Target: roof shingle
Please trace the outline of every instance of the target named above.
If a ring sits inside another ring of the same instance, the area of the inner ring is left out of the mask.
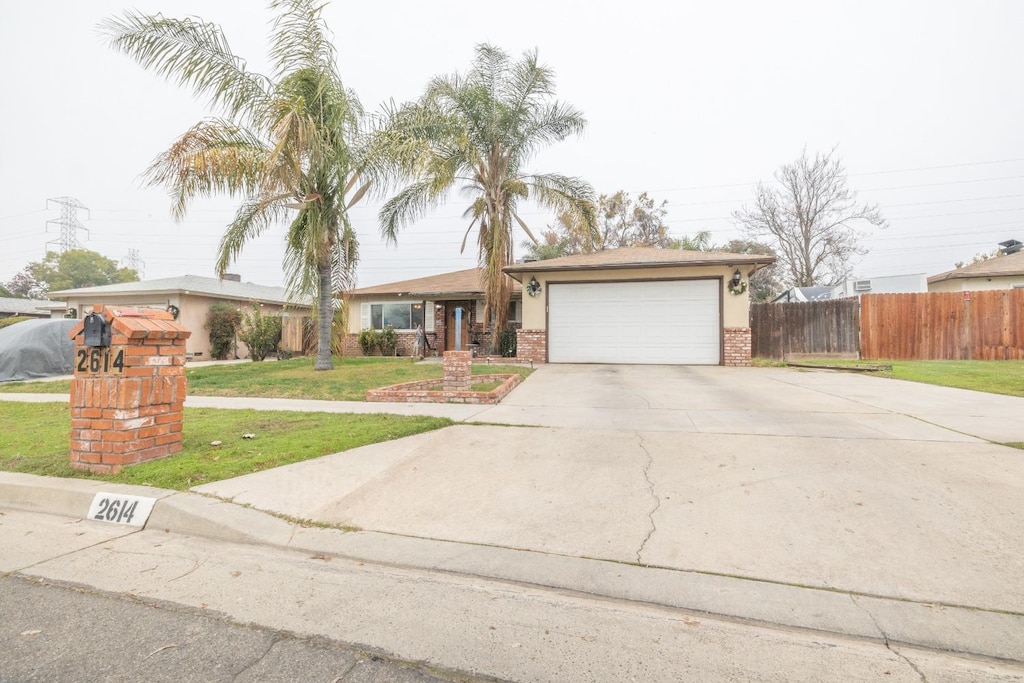
[[[934,283],[949,280],[957,279],[991,277],[1024,276],[1024,252],[1019,252],[1014,254],[997,256],[929,277],[927,282]]]
[[[147,280],[57,291],[49,293],[51,296],[65,298],[92,295],[118,295],[168,293],[173,292],[201,294],[218,298],[237,300],[254,300],[268,303],[309,305],[289,299],[285,288],[260,285],[192,275],[185,275],[177,277]]]
[[[705,251],[693,251],[644,247],[625,247],[512,265],[504,269],[508,274],[562,270],[576,270],[687,266],[722,265],[734,266],[743,265],[766,266],[776,261],[775,256]]]
[[[484,296],[483,275],[483,268],[471,268],[464,270],[367,287],[354,290],[349,294],[356,297],[390,295],[414,296],[428,298],[434,296]],[[519,283],[514,282],[513,292],[520,292]]]

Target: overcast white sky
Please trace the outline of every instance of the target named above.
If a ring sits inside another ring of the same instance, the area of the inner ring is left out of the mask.
[[[708,229],[718,243],[738,235],[731,212],[752,199],[755,184],[801,154],[838,148],[860,199],[878,203],[891,226],[864,240],[870,251],[855,268],[859,277],[944,271],[1007,238],[1024,239],[1024,93],[1020,78],[1024,44],[1024,3],[1016,1],[696,2],[583,2],[520,0],[512,4],[409,0],[361,3],[334,0],[325,13],[336,39],[341,74],[369,111],[388,99],[413,100],[433,75],[467,69],[476,43],[490,42],[516,55],[534,47],[557,74],[559,97],[583,110],[590,124],[584,137],[557,145],[537,158],[532,169],[583,176],[601,193],[645,191],[668,203],[668,221],[677,236]],[[0,282],[44,255],[45,242],[59,238],[46,199],[70,195],[89,207],[81,245],[120,261],[136,248],[144,261],[144,279],[190,274],[212,276],[217,242],[234,209],[227,200],[197,206],[180,225],[170,220],[164,190],[140,187],[139,174],[176,136],[209,112],[205,105],[104,46],[94,27],[103,17],[131,8],[174,16],[197,15],[222,24],[235,51],[263,70],[270,13],[258,0],[40,0],[0,6],[0,90],[4,98],[0,144]],[[473,266],[476,252],[458,253],[464,226],[457,196],[448,205],[404,233],[396,249],[380,242],[374,199],[355,214],[361,245],[360,287]],[[259,284],[281,284],[282,228],[252,242],[232,270]],[[541,229],[552,217],[532,211],[527,222]]]

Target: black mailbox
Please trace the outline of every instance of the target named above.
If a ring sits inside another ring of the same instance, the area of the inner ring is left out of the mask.
[[[99,313],[94,312],[87,315],[84,319],[84,345],[91,347],[109,347],[111,344],[111,329],[104,316]]]

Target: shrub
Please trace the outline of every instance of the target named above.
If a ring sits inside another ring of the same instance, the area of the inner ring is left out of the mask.
[[[4,328],[17,323],[32,319],[31,317],[25,316],[12,316],[0,319],[0,329]]]
[[[503,357],[515,357],[517,353],[517,336],[516,329],[512,328],[505,328],[499,332],[499,351]]]
[[[239,310],[227,303],[215,303],[210,306],[205,326],[209,333],[209,337],[211,348],[211,357],[218,360],[225,360],[234,350],[235,336],[241,325],[242,316]]]
[[[388,326],[380,332],[379,341],[379,347],[383,356],[392,356],[396,354],[398,339],[397,334],[392,326]]]
[[[269,354],[276,351],[281,341],[282,329],[281,317],[277,316],[265,316],[260,312],[261,305],[254,302],[252,306],[252,313],[244,316],[243,332],[239,337],[248,347],[251,360],[255,362],[263,361]]]
[[[371,355],[380,345],[381,337],[381,333],[374,329],[366,328],[361,331],[358,336],[358,342],[362,350],[364,355]]]

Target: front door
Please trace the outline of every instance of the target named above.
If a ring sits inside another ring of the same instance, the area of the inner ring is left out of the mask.
[[[468,350],[470,322],[471,302],[465,301],[451,301],[446,302],[445,335],[445,350],[456,350],[456,317],[455,310],[460,307],[462,308],[461,345],[461,350]]]

